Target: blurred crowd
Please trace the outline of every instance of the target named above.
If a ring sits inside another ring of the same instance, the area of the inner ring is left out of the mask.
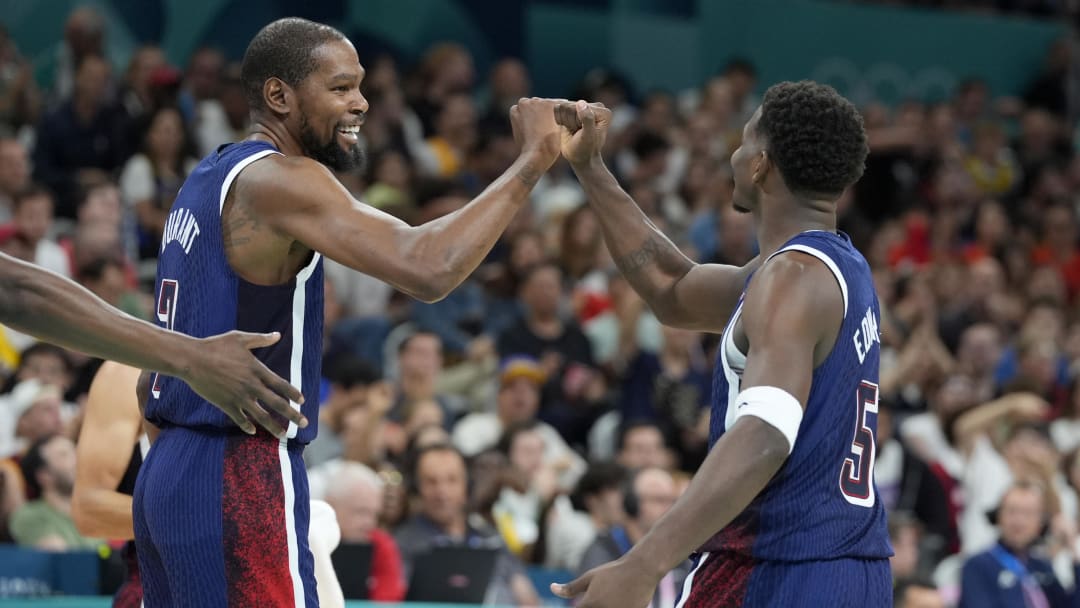
[[[662,327],[614,269],[593,213],[569,168],[559,163],[546,176],[484,264],[445,300],[427,305],[328,260],[323,394],[319,436],[306,450],[313,496],[334,506],[344,541],[373,544],[372,599],[401,599],[414,557],[435,545],[461,544],[502,548],[490,597],[497,604],[538,602],[527,568],[576,572],[620,555],[672,504],[706,454],[716,336]],[[1036,547],[1066,590],[1074,585],[1080,515],[1080,138],[1067,117],[1068,47],[1054,45],[1020,97],[996,98],[979,79],[962,81],[948,101],[862,107],[872,150],[863,179],[840,201],[840,224],[872,264],[882,307],[881,398],[875,468],[879,497],[889,509],[899,601],[922,594],[944,607],[978,595],[964,566],[1009,533]],[[248,114],[236,63],[210,47],[194,51],[184,66],[172,66],[158,46],[141,46],[124,67],[103,58],[107,33],[100,15],[84,7],[68,15],[55,81],[39,89],[12,39],[0,31],[0,251],[72,277],[112,305],[150,319],[155,260],[170,203],[199,157],[246,134]],[[751,62],[734,58],[700,86],[686,91],[635,91],[619,73],[599,67],[585,75],[576,91],[533,91],[527,65],[508,57],[480,75],[467,48],[448,42],[433,47],[413,66],[389,56],[361,57],[368,73],[361,87],[371,107],[361,134],[368,157],[365,169],[338,177],[358,200],[418,224],[466,204],[513,162],[517,152],[506,114],[517,98],[538,94],[599,100],[615,110],[605,156],[610,167],[648,216],[696,261],[743,264],[756,254],[753,220],[732,210],[729,158],[765,87]],[[46,345],[3,327],[0,338],[0,539],[59,551],[99,543],[81,536],[69,516],[82,403],[99,362]]]

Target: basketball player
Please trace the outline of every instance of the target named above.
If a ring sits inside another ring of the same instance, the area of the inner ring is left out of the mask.
[[[854,107],[829,87],[806,81],[773,85],[745,127],[741,146],[732,156],[735,208],[755,215],[761,263],[741,268],[693,264],[649,222],[604,167],[600,152],[611,115],[607,109],[579,102],[558,107],[564,155],[570,161],[601,221],[605,239],[622,273],[665,323],[723,334],[716,366],[710,452],[683,496],[640,542],[621,559],[591,570],[567,585],[553,585],[553,591],[565,598],[585,594],[580,606],[645,606],[660,578],[696,550],[695,567],[685,583],[679,606],[886,606],[891,603],[890,551],[883,508],[872,485],[878,382],[878,304],[868,264],[836,226],[836,199],[860,177],[868,150],[862,120]]]
[[[157,298],[159,317],[169,327],[196,337],[230,329],[282,332],[282,341],[259,352],[259,359],[298,387],[306,398],[304,412],[313,425],[302,429],[289,422],[278,433],[247,436],[183,385],[164,376],[154,377],[145,416],[162,430],[141,468],[133,500],[135,535],[147,606],[316,606],[312,559],[307,543],[308,491],[302,449],[315,436],[322,346],[323,255],[387,282],[423,301],[443,298],[478,266],[541,176],[559,156],[559,133],[552,100],[521,100],[509,113],[521,153],[516,162],[471,203],[448,215],[416,228],[355,200],[330,171],[358,169],[361,157],[357,134],[369,105],[359,90],[365,73],[353,46],[337,29],[292,17],[273,22],[255,35],[242,60],[242,78],[253,117],[249,139],[219,148],[202,160],[186,181],[168,216],[158,265]]]
[[[126,568],[125,579],[113,599],[113,608],[138,608],[142,605],[143,595],[134,541],[131,498],[140,464],[158,430],[144,423],[137,397],[136,386],[140,379],[140,369],[112,362],[105,362],[94,377],[84,409],[84,417],[77,446],[77,468],[72,505],[72,516],[81,534],[89,537],[116,540],[128,540],[123,549],[123,557]],[[340,536],[333,510],[323,501],[312,501],[313,521],[309,534],[314,558],[320,604],[324,608],[344,605],[343,595],[330,561],[330,555]],[[320,511],[325,515],[316,523],[315,511]]]
[[[303,426],[307,423],[289,402],[304,399],[293,386],[275,375],[247,351],[276,344],[281,335],[234,332],[201,340],[164,330],[134,318],[112,307],[84,288],[61,276],[0,253],[0,322],[22,332],[66,348],[175,376],[188,383],[194,392],[215,405],[246,432],[255,433],[253,420],[266,428],[278,428],[266,410],[271,411]]]

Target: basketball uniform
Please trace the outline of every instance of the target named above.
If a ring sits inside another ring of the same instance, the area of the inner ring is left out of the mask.
[[[292,422],[281,440],[260,429],[257,435],[247,436],[224,414],[179,379],[155,375],[145,417],[161,429],[141,469],[134,498],[134,524],[146,607],[296,607],[317,605],[312,558],[308,545],[309,499],[302,449],[316,434],[323,314],[322,260],[318,252],[288,283],[266,286],[249,283],[235,273],[225,257],[220,216],[232,183],[246,166],[278,151],[269,143],[248,141],[221,147],[202,160],[188,178],[175,201],[167,221],[159,253],[156,312],[160,325],[189,335],[205,337],[235,329],[252,332],[281,332],[280,342],[253,352],[268,368],[300,389],[309,426],[301,430]]]
[[[125,578],[114,596],[113,603],[113,608],[141,608],[143,596],[135,544],[133,540],[125,543],[122,550],[122,557],[125,568]],[[117,492],[131,496],[134,491],[138,472],[144,457],[149,447],[149,442],[147,437],[144,433],[135,447],[125,473],[117,487]]]
[[[679,607],[872,607],[891,606],[890,548],[884,507],[877,498],[873,479],[877,414],[879,362],[878,301],[868,264],[844,234],[812,230],[793,237],[774,256],[796,251],[816,257],[833,273],[844,300],[844,318],[832,351],[813,372],[811,389],[793,451],[773,479],[740,515],[712,538],[693,557],[695,567],[685,582]],[[709,448],[735,423],[735,398],[739,393],[746,357],[735,344],[733,333],[743,309],[745,289],[721,339],[715,371]]]

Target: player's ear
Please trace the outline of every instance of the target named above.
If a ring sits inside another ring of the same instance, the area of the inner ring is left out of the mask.
[[[752,178],[754,183],[758,184],[762,184],[765,180],[772,168],[772,164],[771,159],[768,155],[766,150],[762,149],[755,157],[752,163],[752,169],[753,173]]]
[[[289,114],[291,102],[294,92],[290,86],[280,79],[276,77],[271,77],[264,82],[263,91],[264,101],[268,109],[276,114],[285,115]]]

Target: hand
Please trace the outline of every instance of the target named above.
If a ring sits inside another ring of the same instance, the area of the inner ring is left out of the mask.
[[[574,166],[584,165],[600,156],[612,117],[612,112],[600,103],[589,104],[580,100],[575,103],[564,102],[555,107],[555,118],[561,129],[561,148],[563,156]]]
[[[1028,421],[1038,421],[1045,420],[1049,414],[1051,408],[1049,404],[1039,396],[1032,393],[1023,392],[1011,395],[1011,414],[1015,420]]]
[[[278,437],[285,431],[271,414],[275,414],[295,423],[301,428],[307,426],[307,420],[290,402],[303,403],[303,396],[294,386],[277,376],[251,354],[250,350],[269,346],[280,340],[280,333],[258,334],[233,331],[224,334],[200,340],[191,364],[180,368],[187,371],[181,377],[199,395],[220,409],[248,434],[256,433],[254,422]]]
[[[659,579],[651,575],[642,568],[635,567],[627,554],[621,558],[588,571],[576,580],[564,585],[551,583],[551,591],[558,597],[569,599],[584,595],[582,599],[574,605],[578,608],[594,608],[601,607],[624,608],[642,608],[649,605]]]
[[[554,109],[559,100],[535,98],[522,98],[510,109],[510,117],[515,141],[519,144],[523,153],[537,153],[542,163],[542,168],[544,172],[556,161],[560,153],[559,128],[555,121]]]

